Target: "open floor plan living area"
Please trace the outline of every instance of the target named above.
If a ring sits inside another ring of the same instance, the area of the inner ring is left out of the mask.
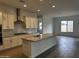
[[[79,58],[79,0],[0,0],[0,58]]]

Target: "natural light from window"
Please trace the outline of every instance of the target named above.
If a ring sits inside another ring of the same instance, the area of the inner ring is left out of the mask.
[[[61,21],[61,32],[73,32],[73,21]]]

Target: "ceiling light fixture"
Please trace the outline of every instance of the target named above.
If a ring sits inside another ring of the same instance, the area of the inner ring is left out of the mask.
[[[22,3],[24,8],[27,7],[26,2],[25,0],[19,0],[20,3]]]
[[[40,9],[36,10],[39,12],[40,12]]]
[[[27,7],[26,3],[25,5],[24,3],[24,7]]]
[[[41,2],[45,0],[40,0]]]
[[[55,8],[57,6],[53,5],[52,4],[52,8]]]

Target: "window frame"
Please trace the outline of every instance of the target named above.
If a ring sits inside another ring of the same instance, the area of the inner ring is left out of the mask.
[[[67,30],[69,29],[68,26],[68,22],[71,21],[73,22],[73,27],[74,25],[74,21],[72,20],[62,20],[61,23],[61,27],[62,27],[62,22],[62,21],[66,21],[67,22],[66,27],[66,32],[62,32],[62,28],[61,29],[61,32],[64,33],[73,33],[74,31],[74,27],[73,30],[71,32]]]

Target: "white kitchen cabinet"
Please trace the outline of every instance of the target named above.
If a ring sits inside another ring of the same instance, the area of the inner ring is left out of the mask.
[[[8,23],[9,29],[14,29],[14,24],[15,18],[13,14],[8,14],[8,18],[9,16],[8,21],[9,25]]]
[[[31,17],[27,16],[26,19],[26,28],[37,28],[38,26],[38,21],[36,17]]]
[[[8,29],[9,28],[8,24],[8,20],[7,17],[8,19],[7,12],[3,12],[2,15],[2,29]]]
[[[14,29],[14,24],[15,18],[14,14],[9,13],[5,12],[3,12],[2,15],[2,27],[3,25],[2,29]]]
[[[30,28],[34,28],[34,21],[33,17],[30,17]]]
[[[22,41],[20,37],[19,39],[18,35],[17,37],[15,37],[3,38],[3,45],[4,49],[12,48],[17,46],[22,45]]]
[[[11,42],[10,38],[4,38],[3,41],[3,45],[4,49],[11,48],[12,43]]]
[[[14,46],[18,46],[22,44],[22,41],[20,37],[12,37],[13,43]]]
[[[11,47],[15,47],[16,45],[16,39],[15,41],[16,38],[15,37],[11,37]]]
[[[31,28],[31,20],[29,16],[27,16],[26,19],[26,28]]]
[[[2,24],[2,12],[0,10],[0,24]]]
[[[35,18],[33,18],[34,26],[33,25],[34,28],[38,28],[38,20],[35,16]]]
[[[34,17],[31,17],[31,28],[35,28],[35,22],[36,22]]]

